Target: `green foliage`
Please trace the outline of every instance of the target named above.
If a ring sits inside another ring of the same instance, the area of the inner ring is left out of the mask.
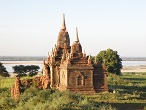
[[[119,76],[111,73],[107,73],[107,84],[110,85],[130,85],[131,83],[131,82],[122,78],[122,76]]]
[[[122,60],[118,54],[118,52],[116,51],[111,50],[113,49],[109,49],[101,51],[97,54],[96,59],[97,57],[97,61],[99,61],[103,63],[105,65],[108,72],[113,73],[119,75],[121,75],[121,71],[120,71],[122,67],[122,61],[121,63]]]
[[[37,74],[39,69],[40,69],[40,67],[36,65],[25,65],[27,66],[21,65],[17,65],[12,67],[14,71],[14,73],[18,74],[20,76],[26,76],[27,72],[29,76],[33,76]]]
[[[36,88],[32,87],[23,92],[17,102],[15,100],[11,99],[10,94],[10,90],[8,89],[0,89],[0,93],[3,98],[0,99],[0,109],[7,110],[7,109],[20,110],[56,110],[64,110],[85,109],[85,110],[98,109],[98,103],[91,101],[87,98],[82,96],[83,95],[73,93],[69,91],[63,91],[61,92],[57,90],[45,89],[47,90],[40,90]]]
[[[4,85],[0,87],[0,109],[5,110],[110,110],[121,109],[125,108],[128,109],[132,107],[136,107],[139,109],[144,106],[146,106],[146,77],[146,73],[122,73],[122,77],[114,74],[108,73],[107,82],[108,80],[108,87],[113,89],[117,92],[113,93],[106,92],[100,93],[96,93],[93,95],[82,95],[77,93],[73,93],[69,91],[63,91],[61,92],[57,90],[53,90],[49,89],[41,90],[34,87],[30,87],[30,88],[25,90],[20,96],[19,100],[17,102],[11,98],[10,88],[13,83],[14,83],[14,79],[10,78],[0,79],[0,83]],[[126,104],[132,104],[127,106]],[[31,77],[26,77],[29,78]]]
[[[3,97],[10,97],[10,89],[6,88],[0,88],[0,96]]]
[[[98,107],[97,103],[96,103],[93,101],[91,101],[84,97],[79,94],[76,94],[69,91],[65,91],[61,92],[57,90],[45,89],[47,90],[39,90],[35,88],[30,88],[24,92],[20,97],[20,99],[15,109],[16,110],[20,110],[24,109],[28,110],[32,109],[36,110],[40,109],[38,110],[66,110],[83,109],[89,110],[93,109],[97,109]]]
[[[0,109],[5,110],[9,110],[15,107],[16,107],[16,101],[15,100],[8,97],[2,97],[0,101]]]
[[[0,88],[9,88],[14,84],[14,80],[16,79],[13,78],[0,78]]]
[[[112,105],[103,104],[99,107],[99,110],[115,110],[117,109],[111,106]]]
[[[39,69],[40,69],[40,67],[36,65],[28,65],[23,68],[27,71],[26,72],[30,73],[29,74],[29,76],[33,76],[37,74]]]
[[[20,100],[18,101],[20,101],[20,105],[22,105],[29,101],[31,99],[35,96],[36,96],[38,91],[40,91],[36,88],[32,87],[28,89],[26,89],[26,91],[20,96]]]
[[[4,64],[0,62],[0,76],[5,77],[9,77],[11,75],[9,75],[7,70],[6,69],[3,65]]]
[[[15,73],[19,75],[20,76],[26,76],[26,71],[24,67],[26,66],[23,65],[17,65],[12,67],[14,71],[13,73]]]
[[[0,110],[2,109],[3,110],[8,110],[14,107],[16,107],[16,103],[15,100],[13,100],[10,96],[11,92],[10,94],[10,89],[6,88],[0,88]]]

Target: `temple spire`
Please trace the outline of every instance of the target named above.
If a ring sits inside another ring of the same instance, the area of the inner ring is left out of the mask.
[[[44,58],[43,65],[45,65],[45,60]]]
[[[78,30],[76,26],[76,40],[74,41],[79,42],[78,34]]]
[[[91,55],[89,55],[88,60],[88,64],[91,64]]]
[[[97,57],[95,56],[94,64],[95,63],[97,63]]]
[[[61,29],[65,30],[66,29],[65,18],[65,14],[63,14],[63,15],[62,28]]]

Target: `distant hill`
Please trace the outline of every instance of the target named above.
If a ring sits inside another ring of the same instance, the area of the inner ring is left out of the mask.
[[[0,61],[42,61],[47,59],[47,57],[43,56],[0,56]]]
[[[122,60],[125,61],[146,61],[146,57],[122,57]]]
[[[0,61],[42,61],[47,59],[47,57],[45,56],[0,56]],[[121,57],[123,61],[146,61],[146,57]]]

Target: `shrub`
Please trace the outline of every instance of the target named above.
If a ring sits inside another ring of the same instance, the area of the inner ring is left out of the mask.
[[[96,56],[98,61],[102,62],[106,67],[107,71],[113,73],[114,74],[121,75],[122,61],[122,60],[118,54],[118,52],[116,51],[111,50],[113,49],[108,49],[106,50],[101,51],[96,55],[98,56]]]
[[[1,97],[0,102],[0,109],[4,110],[8,110],[16,107],[16,101],[15,100],[10,98],[11,97]]]
[[[4,64],[0,62],[0,76],[5,77],[9,77],[11,75],[9,75],[7,70],[6,69],[3,65]]]
[[[130,84],[130,81],[126,80],[122,78],[120,77],[122,76],[118,76],[114,74],[110,73],[109,74],[108,72],[107,77],[108,84],[117,85],[125,85]]]
[[[32,87],[31,86],[28,90],[27,88],[25,92],[24,90],[24,93],[20,95],[20,100],[19,98],[20,102],[21,102],[21,101],[25,103],[26,102],[31,98],[35,96],[36,96],[39,91],[39,89]]]
[[[12,67],[14,71],[14,73],[18,74],[20,76],[26,76],[27,72],[29,76],[33,76],[37,74],[39,69],[40,69],[40,67],[36,65],[25,65],[27,66],[21,65],[17,65]]]
[[[108,104],[101,104],[99,108],[99,110],[115,110],[117,109]]]

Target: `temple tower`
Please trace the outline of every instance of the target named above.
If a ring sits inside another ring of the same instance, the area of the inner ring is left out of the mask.
[[[52,52],[51,55],[48,56],[48,62],[50,69],[51,82],[50,86],[53,88],[54,88],[58,87],[60,80],[60,66],[62,58],[62,57],[66,57],[66,56],[70,51],[70,39],[66,26],[65,20],[65,16],[63,13],[63,19],[61,28],[59,32],[57,42],[57,46],[56,44],[53,50],[52,48]]]
[[[47,63],[50,75],[50,86],[51,88],[55,88],[61,90],[70,90],[75,92],[92,93],[92,95],[95,91],[97,92],[108,91],[108,89],[106,81],[106,73],[103,68],[102,65],[102,64],[93,63],[91,59],[91,56],[87,57],[85,51],[83,54],[82,49],[78,34],[78,30],[76,27],[76,35],[75,40],[71,46],[70,45],[70,39],[66,26],[65,20],[65,16],[63,13],[63,19],[61,28],[58,35],[57,44],[52,50],[51,54],[49,54]]]
[[[70,40],[68,32],[66,28],[65,20],[65,16],[63,13],[63,17],[62,26],[58,35],[57,46],[61,48],[68,47],[66,48],[70,48]]]
[[[92,94],[94,93],[93,80],[93,67],[91,63],[89,65],[88,60],[86,57],[85,58],[82,52],[82,47],[79,41],[78,33],[78,29],[76,27],[76,38],[71,47],[71,51],[68,56],[68,57],[63,59],[61,64],[60,67],[60,79],[59,90],[69,90],[74,92],[78,92],[81,91],[83,93]]]
[[[77,53],[82,53],[82,47],[79,41],[78,34],[78,29],[76,27],[76,38],[74,42],[71,47],[71,52],[72,54]]]

